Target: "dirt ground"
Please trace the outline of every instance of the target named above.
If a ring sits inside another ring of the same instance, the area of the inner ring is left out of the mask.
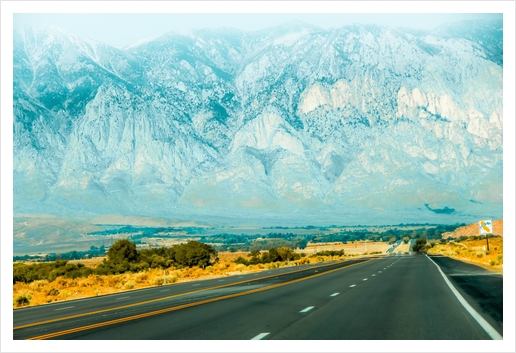
[[[474,223],[469,225],[457,228],[454,232],[443,233],[443,239],[452,238],[457,238],[461,236],[479,236],[479,225],[476,223]],[[493,234],[503,236],[503,219],[499,220],[493,220]]]

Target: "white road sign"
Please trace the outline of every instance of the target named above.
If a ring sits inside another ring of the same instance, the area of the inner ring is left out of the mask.
[[[493,228],[492,221],[490,220],[480,220],[479,223],[480,235],[489,234],[493,234]]]

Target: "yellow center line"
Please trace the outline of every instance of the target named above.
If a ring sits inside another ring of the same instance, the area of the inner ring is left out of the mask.
[[[62,321],[97,314],[143,305],[160,301],[188,295],[206,291],[228,287],[245,283],[257,281],[273,277],[281,276],[295,273],[334,265],[333,263],[328,265],[324,265],[301,269],[293,271],[256,278],[212,287],[186,292],[168,296],[158,298],[111,308],[94,311],[58,318],[13,327],[13,330],[21,329],[40,325]]]
[[[160,314],[179,310],[209,303],[242,296],[264,291],[299,282],[348,268],[357,265],[371,261],[374,259],[370,259],[365,261],[334,269],[293,280],[265,287],[219,297],[192,303],[185,304],[168,308],[145,313],[131,316],[99,323],[56,332],[44,335],[29,338],[26,340],[43,340],[91,329],[112,325],[148,317]]]

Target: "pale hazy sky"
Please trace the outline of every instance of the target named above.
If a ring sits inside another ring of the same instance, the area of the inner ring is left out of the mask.
[[[143,39],[156,37],[171,31],[189,29],[230,27],[250,31],[269,27],[296,20],[310,23],[323,28],[337,27],[354,23],[387,25],[425,29],[430,29],[444,23],[473,19],[502,19],[502,14],[482,14],[478,13],[462,14],[448,14],[444,13],[436,14],[427,13],[421,14],[306,14],[260,14],[256,13],[238,14],[217,14],[213,13],[197,14],[92,14],[85,13],[66,14],[47,14],[14,14],[14,27],[29,25],[39,29],[54,25],[67,31],[114,46],[123,46]]]

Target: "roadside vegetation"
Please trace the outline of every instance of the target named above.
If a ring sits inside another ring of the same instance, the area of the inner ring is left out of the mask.
[[[137,250],[135,244],[127,240],[118,240],[107,252],[106,257],[102,262],[92,265],[86,265],[82,263],[73,263],[67,260],[39,263],[15,263],[13,274],[13,307],[19,307],[42,304],[71,299],[109,294],[116,292],[193,280],[220,277],[245,272],[251,272],[286,266],[294,266],[342,258],[345,251],[324,251],[308,256],[286,247],[274,248],[262,252],[255,250],[249,253],[228,253],[220,254],[209,245],[193,241],[184,244],[161,248]]]
[[[431,241],[423,246],[423,251],[433,255],[442,255],[481,266],[489,270],[497,272],[503,272],[503,238],[498,236],[493,237],[489,236],[489,252],[487,250],[485,237],[475,236],[469,237],[462,237],[458,239],[444,242],[437,242]]]
[[[199,237],[204,241],[190,241],[177,245],[136,249],[141,240],[130,238],[116,241],[109,249],[93,247],[86,251],[75,251],[59,254],[48,254],[43,257],[21,256],[15,257],[15,262],[13,267],[13,307],[20,307],[78,298],[103,295],[121,291],[192,280],[212,278],[285,266],[293,266],[364,255],[384,253],[390,245],[400,240],[408,247],[410,239],[416,239],[413,251],[440,254],[486,266],[496,270],[503,266],[503,246],[501,238],[490,238],[491,252],[481,252],[481,246],[486,240],[462,237],[458,242],[442,240],[442,233],[454,230],[461,225],[418,228],[410,224],[411,230],[391,229],[376,233],[358,229],[322,235],[297,235],[293,233],[269,233],[265,236],[228,235],[225,243],[217,243],[220,235]],[[195,234],[199,231],[192,228],[191,233]],[[144,234],[149,235],[148,229],[144,232],[139,228]]]

